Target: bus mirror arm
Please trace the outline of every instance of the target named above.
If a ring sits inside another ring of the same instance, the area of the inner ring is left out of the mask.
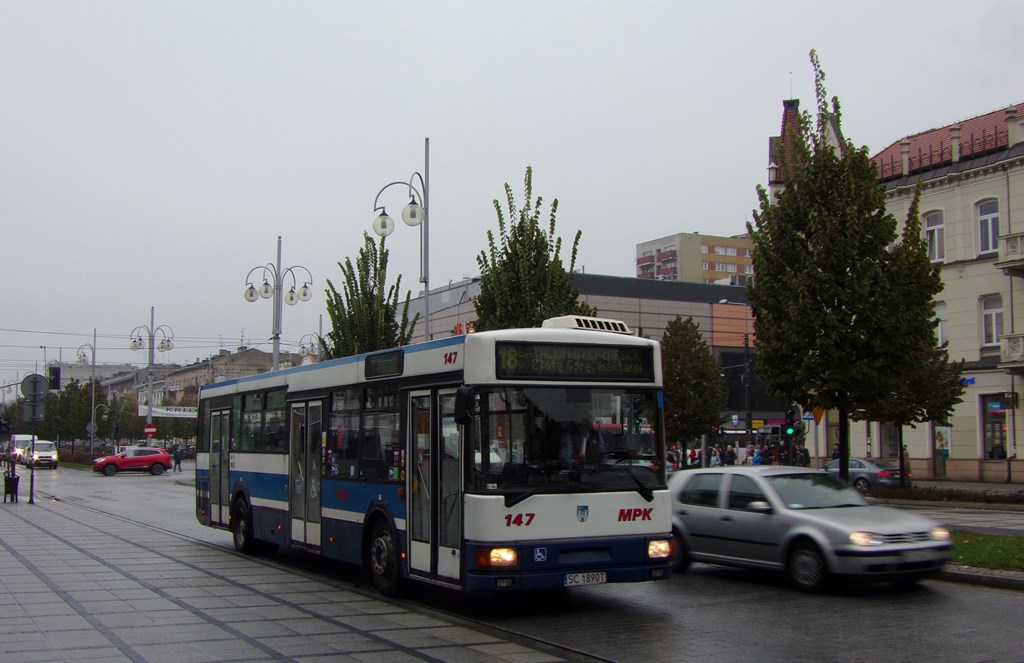
[[[455,408],[454,416],[456,423],[465,425],[471,423],[476,416],[480,414],[477,392],[471,387],[461,387],[456,391]]]

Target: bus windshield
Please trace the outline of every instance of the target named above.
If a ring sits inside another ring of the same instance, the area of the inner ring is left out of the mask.
[[[468,446],[473,450],[471,478],[467,482],[466,491],[487,494],[502,494],[514,502],[533,494],[548,492],[637,490],[647,494],[665,484],[663,435],[653,424],[660,421],[656,389],[633,388],[549,387],[479,389],[480,414],[469,427]]]

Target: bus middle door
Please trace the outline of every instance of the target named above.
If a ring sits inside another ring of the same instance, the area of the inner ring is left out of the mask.
[[[322,401],[310,401],[299,403],[292,403],[290,407],[289,444],[289,487],[290,533],[292,544],[321,547],[321,529]]]
[[[454,421],[455,390],[446,390],[437,392],[412,392],[409,404],[409,456],[410,460],[408,526],[410,569],[413,574],[457,584],[461,577],[462,503],[460,427]]]

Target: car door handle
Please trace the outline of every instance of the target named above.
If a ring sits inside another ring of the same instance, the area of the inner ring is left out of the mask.
[[[731,516],[727,515],[723,516],[721,518],[722,521],[732,521],[733,519]]]

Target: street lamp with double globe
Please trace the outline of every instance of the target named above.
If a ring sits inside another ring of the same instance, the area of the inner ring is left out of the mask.
[[[300,301],[309,301],[312,296],[312,274],[306,267],[299,265],[281,269],[281,236],[277,236],[277,262],[252,268],[247,276],[244,298],[251,303],[261,298],[266,299],[273,297],[273,311],[272,334],[273,345],[272,370],[277,370],[279,366],[280,342],[282,327],[283,303],[293,306]],[[296,270],[303,270],[308,278],[301,287],[297,287]],[[263,284],[257,288],[252,281],[253,274],[262,269]],[[291,277],[291,288],[282,298],[282,291],[287,277]]]
[[[395,223],[387,214],[385,207],[379,204],[381,194],[387,189],[396,185],[406,187],[410,200],[402,212],[402,218],[406,225],[413,227],[419,226],[421,234],[420,243],[420,280],[424,289],[424,325],[425,339],[431,340],[430,328],[429,248],[429,138],[425,138],[424,157],[424,173],[413,172],[408,182],[400,181],[391,182],[380,189],[374,200],[374,212],[381,211],[373,220],[373,229],[378,236],[386,237],[394,231]],[[414,184],[418,180],[419,188]]]
[[[155,351],[165,352],[173,349],[173,340],[174,334],[172,329],[166,325],[155,326],[155,307],[151,307],[151,320],[149,325],[140,325],[133,329],[131,333],[130,349],[134,351],[148,348],[148,375],[147,398],[147,424],[152,424],[153,387]],[[157,334],[161,336],[159,342],[155,341]]]
[[[85,349],[88,348],[92,354],[90,360],[91,370],[90,387],[91,397],[90,420],[88,430],[90,438],[89,453],[93,453],[94,448],[96,421],[96,399],[95,395],[96,383],[95,375],[96,335],[96,331],[94,327],[93,339],[93,343],[85,343],[78,348],[78,352],[77,363],[84,364],[87,360]]]

